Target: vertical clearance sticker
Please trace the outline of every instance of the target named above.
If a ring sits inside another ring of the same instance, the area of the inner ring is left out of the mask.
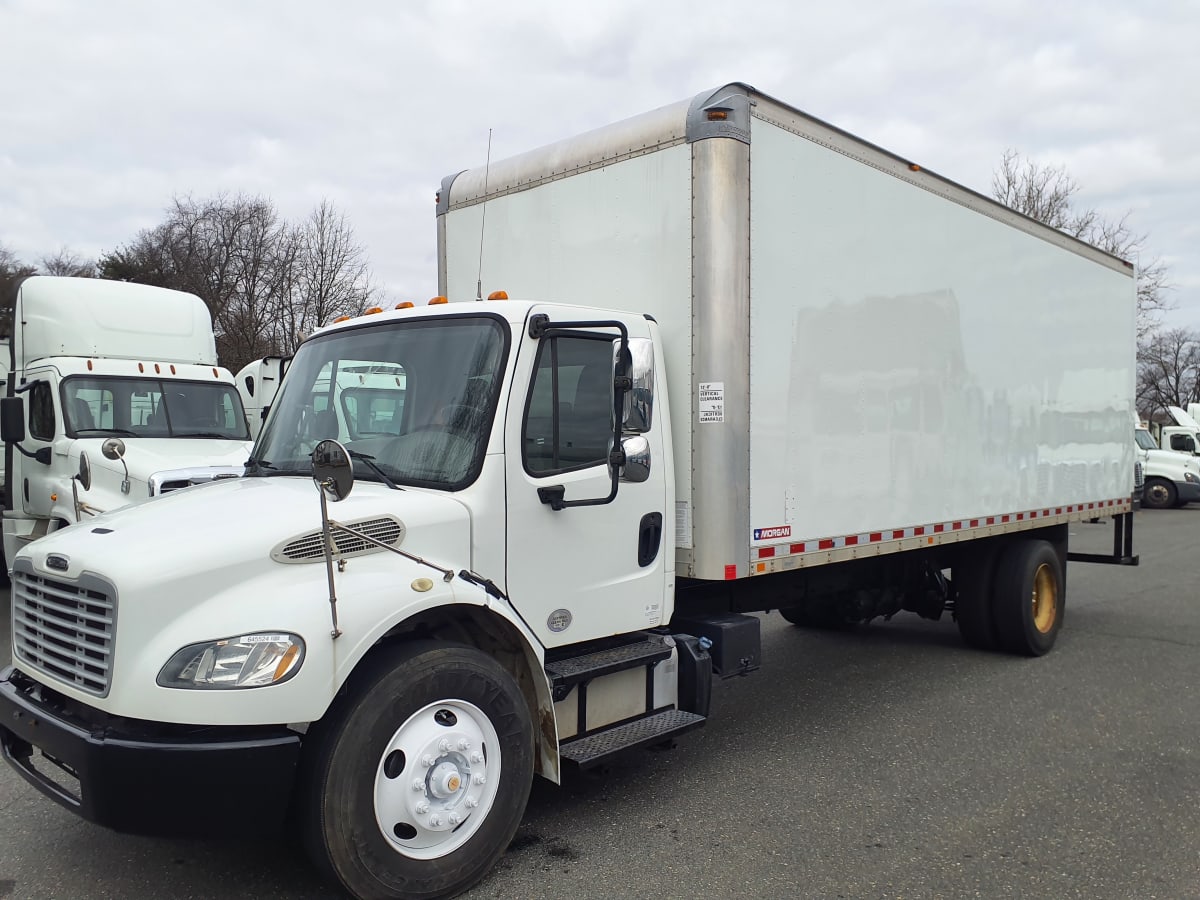
[[[698,383],[698,407],[700,424],[719,423],[724,422],[724,382]]]

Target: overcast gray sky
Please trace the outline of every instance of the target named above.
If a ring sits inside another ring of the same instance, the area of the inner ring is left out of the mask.
[[[1006,147],[1046,164],[1063,164],[1082,189],[1076,201],[1115,219],[1130,211],[1129,223],[1168,266],[1176,308],[1169,323],[1200,327],[1200,0],[942,0],[718,3],[707,0],[497,0],[205,2],[114,0],[0,0],[0,242],[28,263],[64,247],[92,258],[160,222],[173,194],[243,193],[271,197],[285,218],[300,218],[325,197],[347,214],[389,299],[425,301],[436,292],[434,196],[443,176],[484,162],[490,127],[496,160],[735,81],[741,81],[985,194]]]

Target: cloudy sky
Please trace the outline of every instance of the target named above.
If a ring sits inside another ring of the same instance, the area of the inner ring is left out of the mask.
[[[1006,147],[1047,165],[1063,165],[1082,189],[1075,200],[1146,234],[1148,254],[1167,263],[1175,308],[1168,323],[1200,329],[1200,0],[860,0],[856,3],[573,0],[339,0],[161,2],[148,0],[0,0],[0,243],[28,263],[64,248],[92,258],[158,223],[174,194],[206,198],[221,192],[268,196],[286,218],[300,218],[325,197],[347,215],[368,254],[375,278],[390,298],[422,301],[436,293],[434,195],[444,175],[483,163],[491,128],[495,160],[739,80],[985,194]]]

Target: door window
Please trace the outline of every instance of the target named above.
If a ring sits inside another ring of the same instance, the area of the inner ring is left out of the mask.
[[[41,440],[53,440],[55,433],[55,419],[53,399],[53,394],[49,383],[44,381],[35,381],[32,386],[29,395],[29,432],[31,437]]]
[[[546,475],[607,463],[613,437],[614,388],[612,340],[561,336],[546,339],[540,346],[523,425],[522,444],[526,471],[533,476]]]

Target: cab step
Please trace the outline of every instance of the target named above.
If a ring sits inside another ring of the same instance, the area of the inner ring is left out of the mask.
[[[646,639],[545,663],[545,670],[550,679],[556,700],[562,698],[572,687],[615,672],[641,667],[650,667],[671,657],[671,647],[661,640]]]
[[[564,741],[560,747],[560,759],[583,769],[590,768],[621,752],[658,743],[676,735],[698,728],[706,721],[706,717],[698,714],[675,709],[668,709],[634,721],[604,729],[589,735]]]

